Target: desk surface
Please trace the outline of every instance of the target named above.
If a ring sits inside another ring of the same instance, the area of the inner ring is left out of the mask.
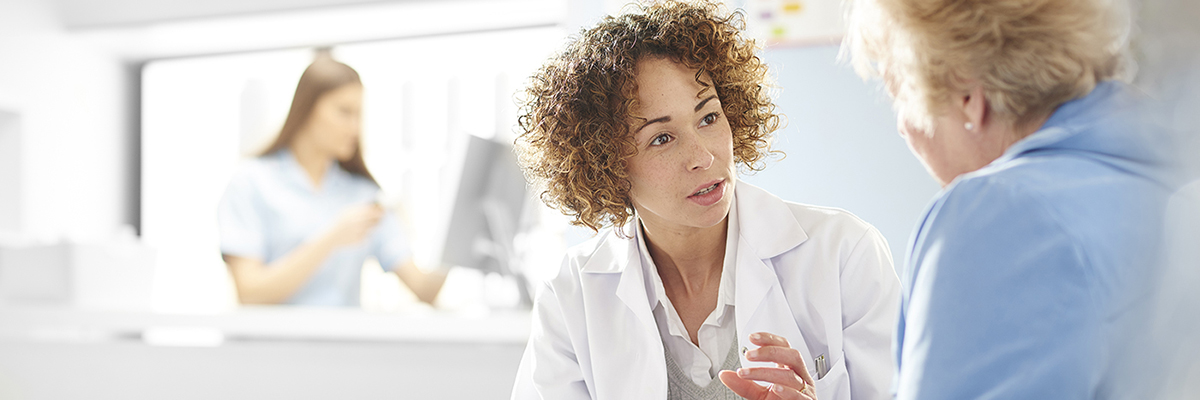
[[[130,339],[157,340],[168,345],[217,345],[226,341],[280,340],[287,341],[471,343],[524,344],[529,337],[531,320],[528,310],[464,313],[427,310],[401,313],[375,312],[352,309],[266,306],[245,306],[229,311],[205,314],[169,314],[146,312],[90,310],[61,306],[7,306],[0,306],[0,338],[22,341],[53,342],[93,342]]]
[[[473,315],[430,310],[404,313],[371,312],[355,309],[323,309],[280,307],[245,307],[220,313],[193,315],[87,310],[64,307],[0,306],[0,398],[32,400],[86,399],[154,400],[161,399],[185,400],[286,398],[291,399],[426,399],[473,400],[508,399],[530,328],[529,312],[496,312]]]

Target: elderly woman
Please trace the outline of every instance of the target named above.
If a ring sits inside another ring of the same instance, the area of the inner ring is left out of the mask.
[[[769,152],[767,139],[779,122],[764,86],[766,67],[756,55],[754,44],[741,37],[740,17],[720,15],[715,5],[670,2],[649,6],[638,13],[606,18],[542,67],[529,84],[518,146],[525,172],[544,186],[543,200],[573,217],[576,223],[600,231],[594,239],[570,250],[557,276],[542,286],[533,311],[534,325],[512,396],[519,399],[726,399],[738,395],[759,399],[868,399],[885,397],[891,380],[890,344],[899,288],[886,243],[877,230],[843,210],[788,203],[760,189],[738,181],[737,166],[753,170]]]
[[[896,102],[900,134],[942,187],[919,221],[901,274],[904,284],[895,353],[898,366],[896,394],[899,399],[1037,398],[1066,399],[1109,397],[1130,378],[1122,368],[1139,312],[1153,276],[1163,207],[1171,188],[1155,133],[1139,120],[1134,92],[1120,81],[1122,24],[1110,1],[1094,0],[854,0],[846,45],[860,74],[880,77]]]

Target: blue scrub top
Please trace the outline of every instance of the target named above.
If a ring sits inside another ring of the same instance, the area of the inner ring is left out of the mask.
[[[902,274],[904,287],[895,349],[898,368],[895,392],[897,399],[1089,399],[1107,396],[1133,379],[1129,348],[1143,345],[1128,339],[1140,328],[1136,322],[1153,286],[1164,205],[1173,188],[1161,133],[1142,120],[1132,89],[1120,83],[1100,83],[1088,96],[1061,105],[1039,131],[1011,146],[1004,155],[980,170],[960,176],[939,193],[927,209],[913,238]]]
[[[364,177],[349,173],[332,161],[320,188],[316,188],[289,150],[282,150],[271,154],[248,160],[235,172],[220,202],[218,213],[221,254],[262,260],[267,265],[286,255],[307,241],[316,238],[329,230],[343,211],[350,207],[374,202],[380,189],[376,184]],[[366,240],[359,244],[340,248],[331,253],[309,280],[285,303],[296,305],[331,306],[358,306],[360,294],[361,269],[367,257],[373,256],[389,271],[410,256],[410,248],[397,218],[388,211]]]

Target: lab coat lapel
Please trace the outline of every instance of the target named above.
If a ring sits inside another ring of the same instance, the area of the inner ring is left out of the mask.
[[[739,181],[736,191],[739,233],[735,290],[736,314],[739,347],[746,349],[753,349],[759,347],[749,342],[748,335],[757,332],[767,332],[785,337],[793,349],[799,349],[805,360],[811,360],[806,342],[795,320],[795,316],[787,300],[787,295],[774,268],[771,259],[798,246],[808,238],[790,210],[782,200],[754,186]],[[743,357],[742,366],[774,366],[773,363],[747,362]]]
[[[588,323],[589,350],[595,360],[605,360],[593,364],[597,397],[626,399],[661,398],[667,394],[664,350],[650,306],[646,285],[642,276],[642,267],[636,240],[624,239],[611,234],[608,245],[601,246],[606,253],[594,255],[583,268],[582,284],[588,298],[585,313]],[[637,220],[622,228],[631,237]]]

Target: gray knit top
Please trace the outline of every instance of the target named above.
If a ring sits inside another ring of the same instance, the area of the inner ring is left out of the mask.
[[[702,387],[696,384],[680,367],[669,351],[665,351],[668,376],[668,400],[738,400],[742,399],[724,385],[718,377],[714,377],[707,385]],[[737,349],[737,341],[731,345],[727,356],[721,368],[723,370],[735,370],[741,367],[740,359]]]

